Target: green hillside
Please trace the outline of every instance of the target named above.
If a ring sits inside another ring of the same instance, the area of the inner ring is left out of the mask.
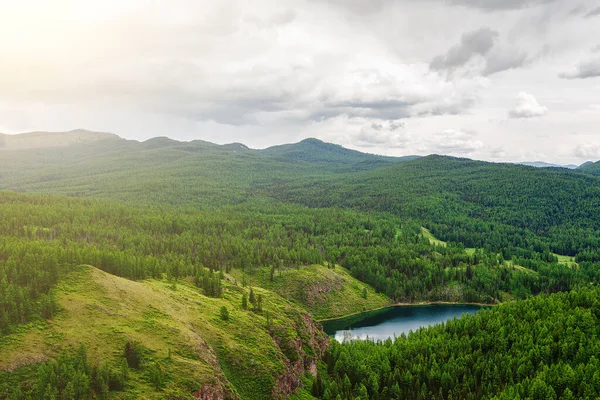
[[[241,298],[246,289],[226,283],[222,298],[213,298],[202,295],[196,288],[182,281],[176,284],[154,280],[135,282],[108,274],[92,267],[79,266],[60,279],[54,291],[59,311],[51,320],[27,324],[0,341],[0,393],[0,397],[14,389],[12,383],[32,373],[30,365],[51,359],[66,351],[75,352],[81,344],[86,346],[90,365],[100,365],[104,362],[119,365],[127,341],[133,341],[141,346],[145,365],[140,368],[128,368],[129,376],[123,389],[115,392],[116,398],[191,398],[193,392],[212,391],[215,396],[249,399],[285,395],[297,388],[284,384],[284,375],[292,375],[291,368],[300,359],[302,370],[294,372],[300,376],[305,365],[313,365],[328,341],[317,331],[310,318],[273,293],[255,288],[256,293],[264,297],[261,313],[241,309]],[[162,382],[157,386],[150,375],[153,368],[160,368]],[[225,322],[220,315],[220,307],[228,308],[229,318]],[[290,381],[298,386],[299,377],[289,376]],[[29,391],[26,379],[22,384],[22,392]],[[7,376],[7,370],[16,372]]]
[[[440,156],[428,156],[416,160],[338,178],[332,178],[317,182],[290,182],[273,187],[270,194],[281,200],[297,202],[312,206],[325,207],[335,205],[370,210],[385,211],[421,221],[438,237],[446,241],[461,242],[467,247],[491,246],[497,251],[512,247],[528,247],[532,245],[539,251],[549,248],[555,253],[574,256],[583,249],[597,248],[600,243],[600,217],[596,211],[600,206],[600,179],[564,169],[545,169],[507,164],[498,164]]]
[[[593,163],[589,163],[582,165],[579,169],[580,171],[593,175],[600,176],[600,161]]]
[[[237,203],[244,201],[258,188],[281,181],[288,181],[302,178],[315,179],[348,173],[355,170],[366,170],[406,160],[365,154],[311,139],[296,144],[275,147],[264,150],[252,150],[241,144],[218,145],[203,141],[181,142],[166,138],[154,138],[144,142],[127,141],[110,137],[88,143],[76,142],[66,147],[38,148],[33,141],[28,148],[3,151],[0,160],[0,189],[41,192],[77,196],[99,196],[131,201],[139,201],[177,205],[190,205],[201,206]],[[19,141],[27,143],[27,136]]]
[[[274,146],[261,151],[262,153],[290,162],[306,162],[324,164],[331,164],[344,165],[353,164],[362,169],[369,165],[383,165],[400,161],[406,161],[417,158],[419,156],[394,157],[380,156],[347,149],[339,145],[324,142],[313,138],[309,138],[297,143]]]
[[[338,265],[334,269],[319,265],[312,265],[300,268],[279,269],[271,282],[270,277],[270,269],[262,268],[246,274],[239,270],[231,271],[238,281],[246,280],[252,284],[274,291],[284,298],[310,311],[314,318],[319,319],[337,318],[390,305],[390,299],[384,295],[375,291],[368,285],[352,277],[348,271]]]

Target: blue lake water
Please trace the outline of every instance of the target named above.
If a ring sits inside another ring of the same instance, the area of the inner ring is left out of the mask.
[[[438,305],[410,306],[395,306],[371,312],[367,312],[346,318],[321,322],[326,333],[341,342],[349,334],[355,339],[364,339],[383,340],[416,330],[420,328],[440,323],[454,318],[458,318],[464,314],[473,314],[485,307],[474,305],[449,305],[442,304]]]

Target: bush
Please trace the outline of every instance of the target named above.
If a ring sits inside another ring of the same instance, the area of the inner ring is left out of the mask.
[[[220,316],[222,320],[227,321],[229,320],[229,313],[227,308],[225,307],[227,306],[222,306],[220,310]]]
[[[130,368],[138,369],[141,367],[143,359],[143,349],[141,345],[137,342],[132,341],[128,341],[125,345],[124,352],[124,356],[127,362],[127,363]]]

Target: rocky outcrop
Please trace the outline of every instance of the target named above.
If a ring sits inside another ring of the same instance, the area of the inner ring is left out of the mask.
[[[221,400],[232,399],[237,398],[231,393],[227,390],[217,383],[213,384],[207,384],[203,385],[200,389],[193,394],[194,398],[202,400]]]
[[[278,399],[284,399],[289,397],[289,395],[296,392],[302,383],[302,378],[307,372],[314,376],[317,374],[317,363],[329,346],[329,340],[322,330],[321,326],[316,322],[307,314],[301,314],[295,322],[295,326],[286,329],[280,328],[270,328],[271,335],[286,358],[283,360],[285,365],[285,371],[278,378],[275,386],[273,390],[273,398]]]

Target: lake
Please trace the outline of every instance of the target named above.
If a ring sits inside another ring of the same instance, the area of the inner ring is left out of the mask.
[[[355,315],[350,317],[322,322],[323,327],[325,332],[340,342],[344,340],[344,336],[350,333],[353,338],[383,340],[406,333],[417,330],[421,327],[437,324],[465,314],[474,314],[484,307],[476,305],[456,305],[436,304],[434,305],[395,306],[375,311]]]

